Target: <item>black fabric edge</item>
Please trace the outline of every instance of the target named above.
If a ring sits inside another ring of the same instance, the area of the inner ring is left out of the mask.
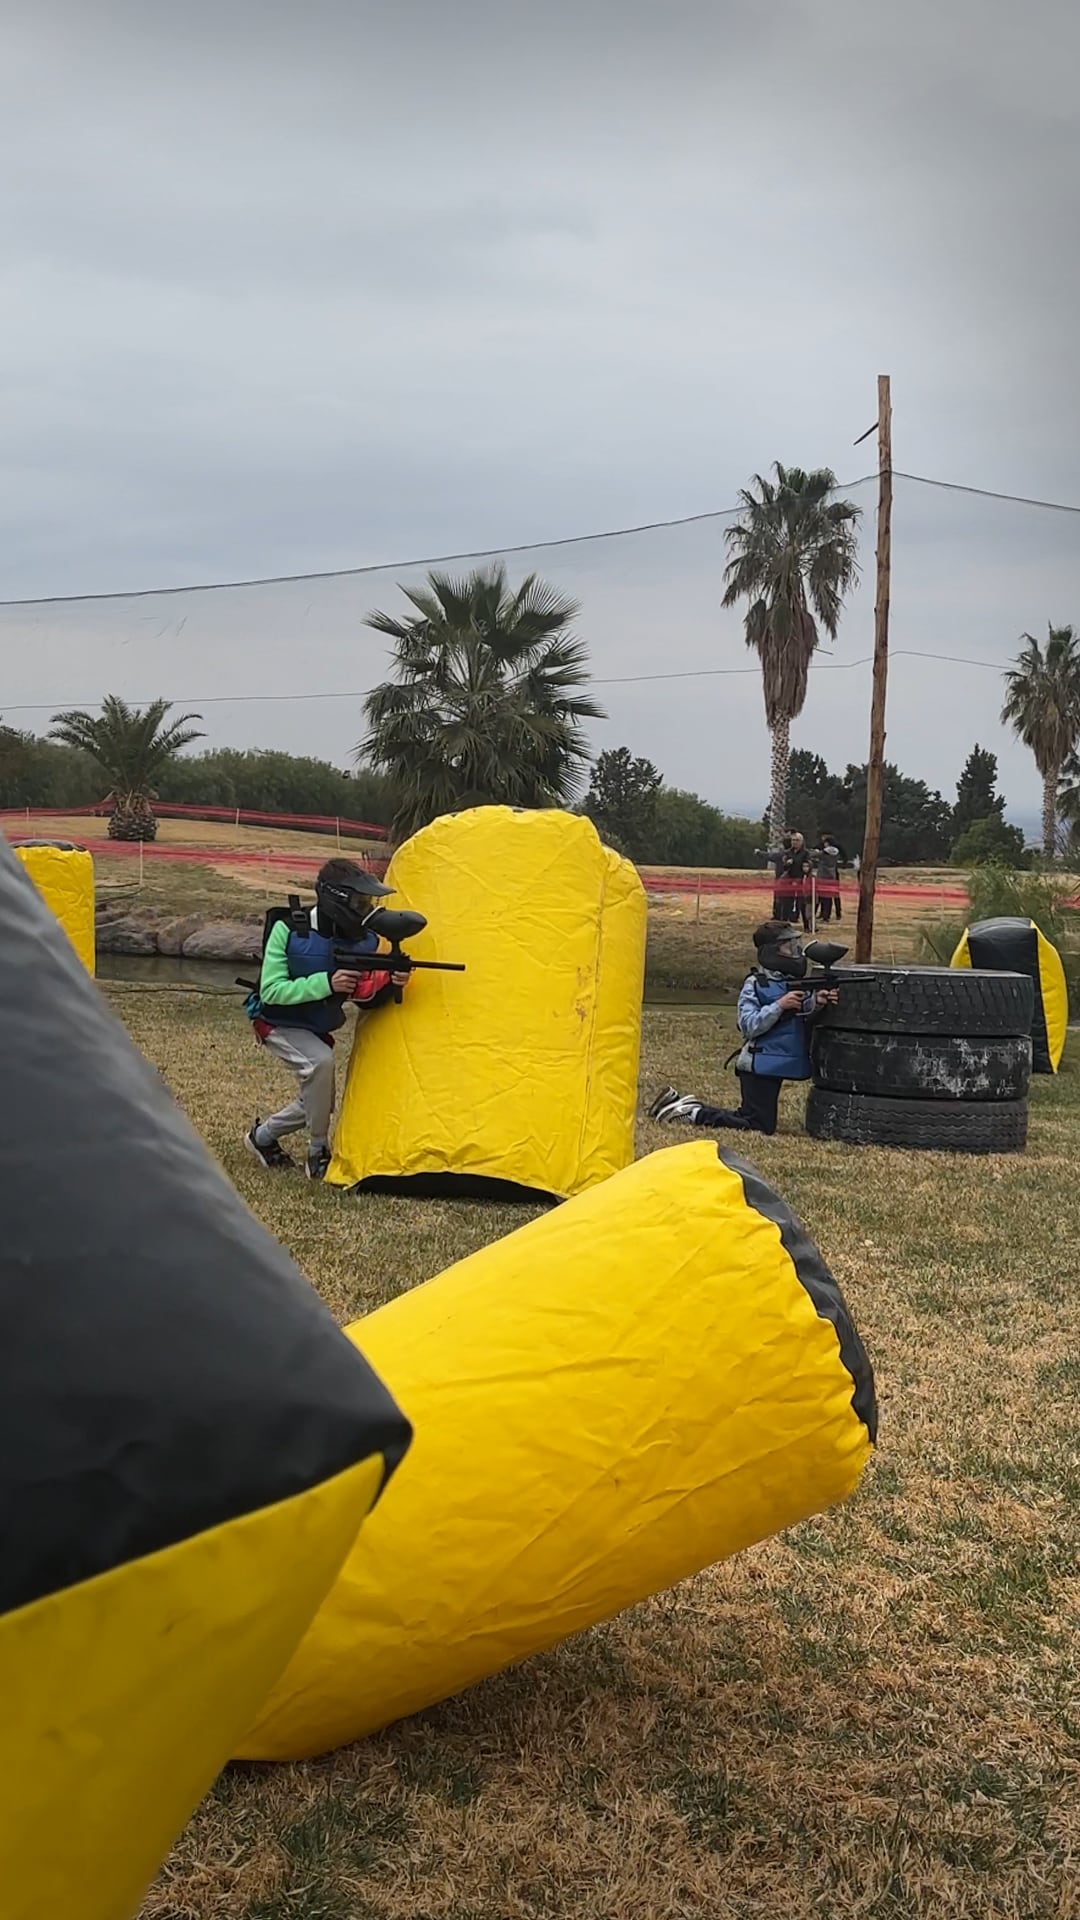
[[[750,1164],[728,1149],[718,1147],[719,1161],[739,1176],[748,1206],[779,1229],[781,1242],[819,1317],[830,1322],[837,1333],[841,1360],[853,1383],[851,1402],[853,1410],[866,1429],[871,1444],[877,1444],[878,1414],[873,1369],[839,1286],[817,1248],[787,1204]]]
[[[434,1172],[409,1175],[370,1175],[346,1189],[349,1194],[376,1194],[388,1196],[466,1200],[490,1204],[506,1204],[540,1206],[550,1209],[563,1203],[563,1198],[547,1189],[536,1188],[491,1176]]]
[[[993,948],[996,940],[998,949],[1010,964],[1000,969],[983,966],[982,971],[1018,972],[1031,979],[1033,991],[1033,1010],[1030,1031],[1033,1052],[1032,1071],[1038,1073],[1054,1072],[1050,1051],[1043,992],[1042,947],[1044,943],[1055,950],[1032,920],[1014,916],[1000,916],[972,924],[967,929],[969,954],[974,959],[973,940],[985,950],[986,942]],[[1016,961],[1015,954],[1023,955],[1026,948],[1029,956]],[[1011,944],[1014,958],[1008,957]]]
[[[0,1142],[0,1174],[12,1182],[0,1252],[0,1307],[7,1329],[0,1383],[0,1616],[299,1495],[378,1455],[382,1460],[381,1493],[411,1444],[412,1426],[362,1351],[342,1331],[282,1245],[258,1224],[106,1003],[46,908],[23,864],[0,837],[0,1028],[21,1124]],[[71,1164],[53,1192],[39,1145],[55,1139],[56,1113],[64,1115]],[[110,1211],[125,1233],[101,1232],[100,1219]],[[71,1331],[76,1309],[82,1315],[82,1346]],[[160,1202],[163,1212],[148,1229],[147,1212]],[[236,1365],[236,1394],[224,1373]],[[178,1227],[191,1237],[177,1251]]]

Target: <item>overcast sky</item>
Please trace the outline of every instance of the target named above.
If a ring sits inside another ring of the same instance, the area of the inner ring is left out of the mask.
[[[877,371],[893,374],[897,467],[988,488],[1080,503],[1080,389],[1077,378],[1080,10],[1069,0],[618,0],[194,0],[170,8],[147,0],[11,0],[2,26],[2,377],[0,594],[46,596],[338,568],[525,542],[720,509],[771,459],[833,466],[846,482],[874,464],[852,441],[873,420]],[[948,792],[975,737],[998,749],[1011,808],[1022,818],[1038,807],[1035,769],[997,728],[998,674],[905,658],[922,649],[1005,663],[1022,628],[1080,618],[1080,520],[901,488],[896,524],[889,755]],[[0,618],[0,711],[42,728],[52,707],[116,690],[133,697],[362,690],[380,677],[384,656],[362,613],[393,602],[396,573],[284,592],[12,611]],[[748,665],[737,616],[718,612],[722,524],[537,556],[546,574],[578,594],[598,677]],[[604,686],[610,717],[595,742],[652,754],[668,778],[730,805],[761,807],[768,769],[759,688],[752,675]],[[864,757],[867,709],[873,595],[865,585],[794,735],[840,764]],[[345,761],[361,727],[357,700],[207,705],[213,741],[281,745]],[[873,544],[873,488],[857,493]]]

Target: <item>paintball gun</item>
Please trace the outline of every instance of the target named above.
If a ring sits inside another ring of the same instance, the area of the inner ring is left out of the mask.
[[[417,960],[403,951],[403,943],[417,936],[427,925],[426,917],[418,912],[377,907],[366,915],[363,924],[365,929],[388,943],[391,950],[359,955],[351,948],[335,946],[333,958],[335,968],[354,973],[386,972],[408,974],[418,970],[465,972],[464,963]],[[400,1003],[402,996],[402,988],[394,986],[394,998]]]
[[[839,989],[843,978],[834,972],[839,962],[850,950],[845,946],[832,942],[817,939],[803,945],[803,951],[807,959],[821,971],[806,976],[804,984],[809,988]]]

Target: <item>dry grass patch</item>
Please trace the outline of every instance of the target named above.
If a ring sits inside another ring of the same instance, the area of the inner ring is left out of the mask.
[[[814,1144],[799,1132],[799,1096],[785,1095],[782,1135],[755,1144],[754,1158],[800,1211],[840,1278],[877,1366],[882,1412],[881,1448],[856,1499],[564,1646],[372,1740],[302,1767],[228,1769],[191,1822],[143,1908],[143,1920],[776,1920],[856,1915],[889,1920],[1067,1920],[1077,1912],[1080,1709],[1076,1701],[1080,1472],[1080,1189],[1075,1172],[1080,1075],[1037,1083],[1029,1154],[995,1161],[863,1151]],[[243,1127],[283,1089],[232,1003],[196,995],[110,990],[117,1008],[261,1219],[287,1244],[340,1318],[360,1313],[522,1221],[513,1209],[344,1197],[300,1181],[265,1178],[241,1148]],[[643,1081],[648,1092],[668,1078],[711,1096],[731,1088],[720,1067],[734,1036],[719,1016],[647,1013]],[[641,1121],[642,1152],[678,1137]]]

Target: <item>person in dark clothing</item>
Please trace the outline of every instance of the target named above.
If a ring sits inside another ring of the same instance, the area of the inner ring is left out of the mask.
[[[840,849],[833,835],[827,831],[822,831],[812,856],[814,864],[817,911],[821,924],[828,924],[834,915],[837,922],[841,920],[841,901],[839,881],[839,870],[842,858]]]
[[[798,934],[782,921],[774,920],[757,927],[753,937],[758,962],[740,989],[737,1021],[744,1044],[735,1063],[741,1098],[738,1109],[721,1108],[682,1094],[670,1085],[659,1094],[649,1109],[650,1117],[662,1123],[772,1134],[776,1133],[779,1095],[784,1081],[810,1079],[809,1027],[813,1018],[839,997],[833,988],[807,992],[798,985],[808,967]]]
[[[257,1118],[245,1137],[246,1149],[269,1171],[290,1170],[295,1164],[280,1143],[283,1138],[306,1128],[310,1136],[305,1169],[309,1178],[322,1181],[332,1161],[329,1139],[335,1100],[334,1033],[345,1024],[345,1006],[350,1000],[366,1011],[390,1001],[410,977],[380,971],[351,971],[348,956],[366,959],[379,950],[379,941],[365,923],[374,905],[391,891],[352,860],[337,856],[324,863],[315,882],[316,906],[298,918],[283,912],[268,933],[258,985],[244,1006],[259,1041],[297,1080],[297,1098],[265,1120]]]
[[[775,917],[794,924],[801,920],[804,929],[809,930],[810,925],[812,860],[801,832],[793,832],[790,836],[790,845],[785,855],[780,884],[781,896],[784,902],[784,911]]]
[[[783,889],[784,863],[790,851],[791,841],[791,833],[784,833],[779,847],[764,850],[756,849],[759,856],[764,858],[773,869],[774,885],[772,905],[772,915],[775,920],[783,920],[791,900]]]

